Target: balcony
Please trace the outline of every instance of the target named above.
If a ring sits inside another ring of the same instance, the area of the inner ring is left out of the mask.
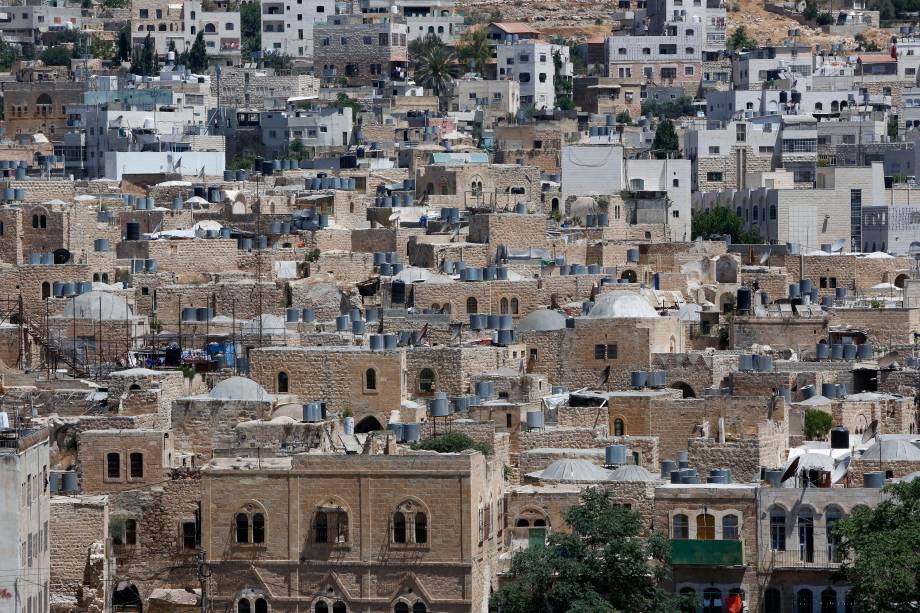
[[[844,558],[836,548],[830,547],[826,549],[807,550],[803,548],[783,551],[775,550],[770,551],[768,560],[774,569],[830,569],[839,567]]]
[[[676,566],[698,566],[717,567],[744,566],[743,543],[739,540],[671,540],[671,546],[672,564]]]

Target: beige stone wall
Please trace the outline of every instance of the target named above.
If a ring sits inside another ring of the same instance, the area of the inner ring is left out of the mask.
[[[108,537],[109,510],[107,497],[53,497],[50,507],[49,527],[50,535],[49,540],[51,569],[50,582],[52,593],[76,599],[78,592],[83,584],[89,560],[90,548],[95,544],[103,545]]]
[[[271,417],[271,406],[269,402],[245,401],[223,401],[207,399],[183,398],[173,402],[171,418],[172,427],[171,438],[176,449],[191,452],[206,460],[211,457],[215,449],[226,449],[234,446],[236,439],[235,427],[238,423]]]
[[[154,430],[88,430],[80,433],[78,441],[78,461],[82,492],[88,494],[107,493],[136,488],[162,481],[171,463],[172,451],[172,442],[167,432]],[[131,454],[142,453],[142,473],[138,477],[132,474]],[[119,469],[117,474],[110,474],[107,469],[109,453],[118,453]]]

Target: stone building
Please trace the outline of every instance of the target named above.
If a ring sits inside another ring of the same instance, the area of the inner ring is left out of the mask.
[[[407,67],[407,41],[408,29],[403,19],[391,17],[372,17],[365,15],[334,15],[314,26],[314,64],[317,68],[316,72],[325,84],[335,84],[342,80],[350,86],[367,86],[376,82],[405,80]]]
[[[215,605],[241,611],[248,607],[282,609],[325,607],[351,611],[409,610],[420,611],[467,611],[484,607],[490,593],[496,555],[503,545],[502,469],[478,453],[465,452],[460,454],[336,455],[312,455],[256,460],[214,459],[202,472],[202,543],[213,571],[210,593]]]

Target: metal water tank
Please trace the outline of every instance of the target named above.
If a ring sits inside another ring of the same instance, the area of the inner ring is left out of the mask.
[[[672,460],[664,460],[660,462],[661,469],[660,473],[661,479],[668,479],[672,472],[677,471],[678,467],[677,462]]]
[[[486,329],[487,325],[487,317],[482,314],[469,314],[469,326],[471,330],[478,331]]]
[[[582,306],[582,315],[588,315],[593,307],[594,306],[594,302],[590,301],[583,301]]]
[[[638,248],[628,248],[626,254],[628,263],[638,263],[640,259],[640,253]]]
[[[847,297],[847,287],[837,287],[835,290],[835,300],[845,300]]]
[[[788,298],[799,298],[801,294],[800,293],[800,288],[799,284],[790,284],[789,287]]]
[[[92,291],[92,281],[78,282],[79,290],[80,294],[88,293]]]
[[[497,331],[497,345],[502,346],[508,346],[514,343],[514,330],[503,329]]]
[[[50,471],[48,474],[48,483],[51,494],[55,494],[59,492],[61,488],[62,480],[62,476],[60,472],[56,471]]]
[[[849,449],[849,430],[841,425],[832,429],[830,433],[830,441],[832,449]]]
[[[843,359],[844,355],[844,345],[839,343],[835,343],[830,346],[830,359],[834,361],[839,361]]]
[[[751,309],[751,292],[750,288],[744,287],[740,287],[737,291],[737,297],[736,302],[738,313],[749,313]]]
[[[431,417],[444,417],[448,416],[450,412],[449,401],[447,398],[433,398],[428,401],[428,406]]]
[[[362,320],[358,320],[356,321],[352,321],[351,324],[352,333],[355,335],[361,335],[365,334],[366,328],[365,322]]]
[[[351,320],[348,315],[341,315],[336,317],[336,331],[341,332],[348,331],[350,326]]]
[[[630,380],[631,386],[635,389],[641,389],[646,385],[647,381],[647,372],[643,371],[632,371],[630,374]]]
[[[493,397],[494,393],[494,383],[491,381],[480,381],[475,383],[474,387],[476,395],[480,396],[480,397],[485,399]]]
[[[609,445],[605,447],[605,465],[610,466],[614,466],[625,465],[627,462],[627,447],[624,445],[615,444],[613,445]]]
[[[774,366],[772,357],[768,355],[754,355],[754,366],[755,371],[760,372],[771,372]]]
[[[196,321],[201,322],[206,322],[210,321],[211,317],[211,309],[207,307],[197,307],[196,310]]]
[[[64,283],[59,281],[55,281],[52,285],[52,296],[58,298],[63,297],[63,289]]]
[[[829,399],[837,399],[837,385],[833,383],[821,383],[821,395]]]
[[[303,422],[314,423],[322,421],[322,407],[320,403],[316,402],[311,402],[303,405]]]
[[[74,493],[79,492],[79,485],[78,476],[76,471],[65,471],[61,473],[61,492]]]
[[[803,400],[808,400],[816,395],[816,391],[814,385],[808,385],[801,388],[800,391]]]
[[[542,411],[528,411],[526,415],[526,422],[528,430],[541,429],[544,427],[544,415]]]
[[[780,469],[769,469],[765,471],[765,481],[772,487],[778,488],[782,486],[782,478],[784,471]]]
[[[873,358],[874,354],[874,346],[870,343],[866,342],[857,346],[857,355],[858,359],[864,360],[868,360]]]
[[[497,330],[500,326],[500,315],[490,314],[487,317],[487,329]]]
[[[857,358],[857,346],[853,344],[849,343],[844,343],[843,348],[843,356],[844,360],[851,361]]]
[[[300,319],[300,309],[296,308],[286,308],[286,323],[297,323]]]
[[[383,350],[384,342],[383,335],[377,334],[371,334],[369,337],[369,347],[371,351],[379,351]]]
[[[71,297],[76,295],[76,288],[75,283],[69,282],[64,282],[63,284],[62,293],[64,297]]]
[[[392,433],[397,442],[403,442],[403,424],[399,423],[391,423],[387,425],[387,430]]]
[[[820,342],[816,344],[816,359],[820,361],[827,360],[830,356],[830,346],[826,343]]]
[[[398,336],[394,334],[384,334],[384,350],[393,350],[397,349],[398,345]]]
[[[813,287],[813,285],[810,279],[801,279],[799,282],[799,288],[801,295],[811,294]]]
[[[885,486],[885,473],[878,471],[873,471],[863,473],[863,487],[866,488],[879,489]]]
[[[742,353],[739,357],[739,371],[754,371],[754,355]]]
[[[408,443],[413,443],[419,441],[421,437],[422,425],[421,423],[409,423],[403,424],[402,431],[402,441]]]

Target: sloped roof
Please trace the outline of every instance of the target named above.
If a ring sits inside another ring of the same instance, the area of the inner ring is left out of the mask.
[[[540,34],[541,32],[522,22],[493,22],[491,25],[509,34]]]

